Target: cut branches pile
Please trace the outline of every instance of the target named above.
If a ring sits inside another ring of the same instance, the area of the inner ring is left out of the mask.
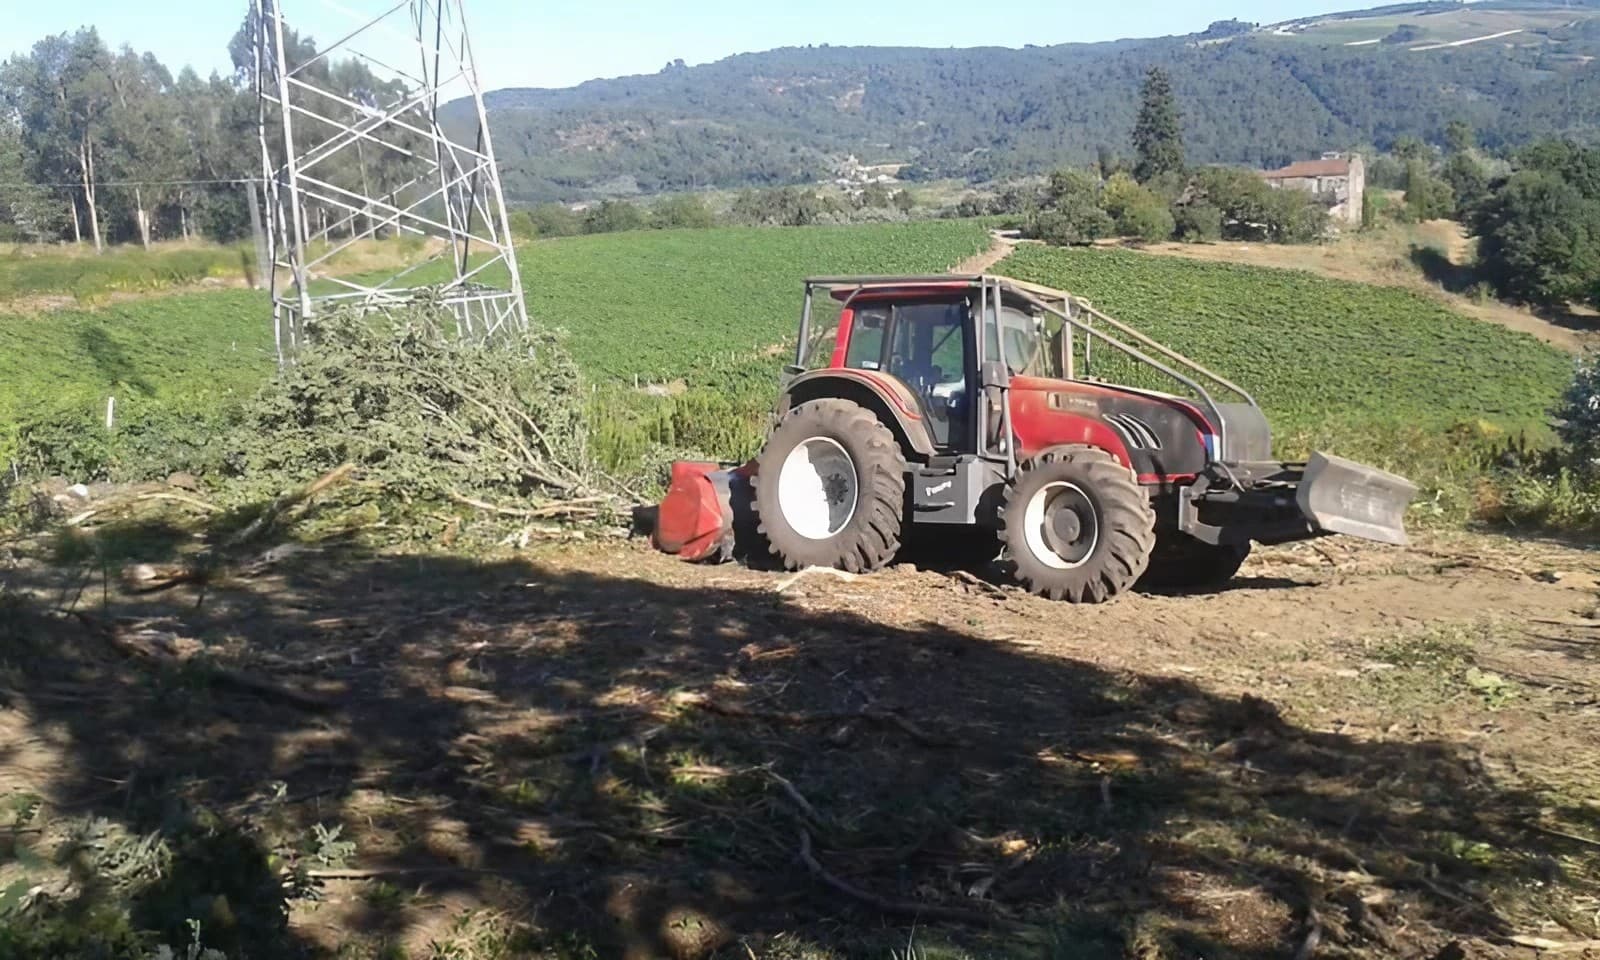
[[[624,502],[591,458],[580,375],[555,336],[547,332],[508,333],[491,341],[460,336],[454,331],[455,319],[435,302],[424,300],[383,314],[338,313],[319,319],[313,344],[294,366],[286,368],[248,405],[239,461],[241,480],[271,485],[271,495],[304,482],[313,471],[327,473],[347,464],[360,475],[363,495],[381,504],[386,520],[416,519],[412,505],[429,502],[469,509],[488,526],[544,520],[572,523],[605,522],[620,514]]]

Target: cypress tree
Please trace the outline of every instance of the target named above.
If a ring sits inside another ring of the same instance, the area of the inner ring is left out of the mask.
[[[1184,172],[1185,162],[1179,113],[1168,74],[1160,68],[1151,68],[1142,87],[1142,103],[1133,134],[1133,146],[1137,159],[1134,175],[1141,184],[1164,174]]]

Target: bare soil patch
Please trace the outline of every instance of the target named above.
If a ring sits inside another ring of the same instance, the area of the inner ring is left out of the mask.
[[[439,554],[377,555],[324,546],[268,569],[142,595],[124,593],[108,563],[47,564],[48,542],[13,544],[6,578],[15,596],[0,624],[0,791],[39,796],[45,833],[86,812],[150,831],[178,804],[214,816],[219,840],[263,851],[253,869],[297,877],[316,898],[294,900],[283,951],[366,955],[778,957],[888,956],[891,949],[983,957],[1532,957],[1537,943],[1583,957],[1600,909],[1600,631],[1595,614],[1600,555],[1577,547],[1461,535],[1392,551],[1335,541],[1262,552],[1229,589],[1199,596],[1136,595],[1097,609],[1049,603],[983,578],[903,565],[864,579],[685,565],[632,543],[593,542],[486,560]],[[202,870],[204,848],[175,869]]]
[[[992,235],[991,245],[987,250],[973,255],[954,266],[949,272],[956,275],[979,275],[986,274],[1009,255],[1020,241],[1009,238],[997,232]]]

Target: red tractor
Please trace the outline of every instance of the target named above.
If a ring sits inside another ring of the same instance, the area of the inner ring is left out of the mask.
[[[1302,464],[1272,460],[1269,422],[1245,390],[1065,292],[996,276],[817,278],[807,281],[795,363],[786,368],[770,432],[756,461],[738,467],[695,462],[674,464],[671,490],[655,513],[654,543],[688,560],[730,559],[745,539],[792,569],[820,566],[867,573],[891,563],[909,535],[924,529],[952,543],[969,530],[1008,558],[1018,580],[1033,592],[1059,600],[1098,604],[1135,586],[1194,587],[1223,583],[1235,574],[1255,543],[1280,544],[1338,533],[1403,545],[1403,516],[1417,488],[1400,477],[1321,453]]]

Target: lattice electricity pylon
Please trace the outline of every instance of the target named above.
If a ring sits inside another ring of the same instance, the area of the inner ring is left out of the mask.
[[[284,14],[284,0],[251,0],[251,20],[275,335],[280,364],[294,357],[319,313],[344,304],[378,307],[405,302],[425,287],[433,289],[456,318],[461,334],[485,336],[527,326],[528,320],[500,180],[460,0],[377,0],[382,10],[359,12],[333,0],[289,0],[292,15]],[[333,277],[321,269],[363,238],[381,235],[415,235],[445,241],[424,259],[383,280]],[[441,104],[451,105],[455,138],[441,124]],[[318,46],[313,31],[340,38]]]

